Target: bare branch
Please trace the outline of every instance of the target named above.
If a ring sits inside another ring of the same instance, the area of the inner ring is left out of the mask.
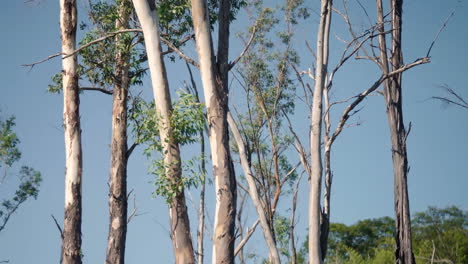
[[[179,56],[185,60],[186,62],[191,64],[197,68],[199,68],[199,64],[193,59],[184,54],[181,50],[176,47],[175,45],[165,38],[161,36],[161,40],[171,49],[176,52]]]
[[[51,216],[53,219],[57,228],[58,228],[60,235],[60,236],[63,240],[64,237],[62,229],[58,223],[58,222],[54,216],[54,215],[51,214]]]
[[[113,94],[113,90],[109,90],[104,88],[90,87],[80,87],[79,89],[83,91],[96,91],[106,94],[111,95]]]
[[[364,100],[368,95],[374,91],[386,80],[391,77],[395,75],[403,72],[412,68],[418,65],[425,64],[430,62],[430,58],[424,57],[426,58],[421,58],[412,63],[405,65],[398,69],[387,74],[382,74],[380,78],[368,89],[358,95],[354,96],[356,98],[344,111],[337,127],[330,139],[330,146],[336,138],[342,131],[346,122],[350,116],[350,114],[358,104]]]
[[[126,157],[127,161],[134,150],[139,144],[136,142],[134,142],[129,149],[128,149],[126,153]]]
[[[58,56],[63,55],[61,59],[65,59],[69,57],[74,55],[84,49],[92,45],[110,38],[122,33],[137,32],[142,32],[142,30],[140,29],[122,29],[124,30],[120,30],[113,32],[109,33],[106,35],[100,38],[94,40],[80,47],[69,54],[64,54],[60,52],[57,53],[49,56],[47,58],[33,63],[20,65],[22,66],[29,67],[33,67],[38,64],[42,63]]]
[[[258,218],[253,225],[248,231],[245,237],[241,240],[237,246],[234,251],[234,256],[238,256],[237,255],[242,249],[253,234],[255,232],[256,228],[258,225],[260,221]]]
[[[430,57],[430,53],[436,41],[438,40],[439,36],[441,33],[446,27],[451,18],[453,17],[455,13],[455,9],[452,10],[452,11],[446,19],[441,27],[437,33],[434,39],[431,43],[427,52],[426,57]]]
[[[229,70],[231,70],[240,60],[248,50],[251,45],[252,44],[256,34],[257,29],[255,25],[253,28],[253,30],[251,36],[249,40],[243,50],[235,60],[229,63],[228,71]]]

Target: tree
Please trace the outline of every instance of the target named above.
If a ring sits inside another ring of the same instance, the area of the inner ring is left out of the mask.
[[[252,6],[257,10],[254,26],[249,28],[248,32],[251,36],[247,43],[248,47],[240,61],[235,78],[245,94],[245,99],[241,102],[247,107],[241,111],[234,106],[237,114],[238,123],[228,112],[228,123],[236,143],[231,151],[238,154],[243,171],[243,177],[239,177],[238,184],[250,197],[254,205],[258,218],[269,252],[269,261],[273,263],[280,263],[281,259],[277,243],[275,225],[278,215],[276,211],[279,200],[286,191],[285,185],[290,184],[297,180],[296,167],[291,165],[285,153],[291,145],[292,137],[280,130],[286,114],[292,114],[294,110],[294,98],[295,87],[291,77],[291,65],[298,63],[298,57],[292,46],[293,28],[300,14],[302,1],[291,1],[284,5],[284,21],[276,19],[274,9],[265,7],[260,0]],[[273,39],[270,35],[277,27],[280,22],[284,22],[284,29],[277,33],[278,37]],[[249,233],[243,238],[241,243],[250,237]],[[247,187],[242,186],[245,181]]]
[[[3,198],[1,203],[0,212],[0,232],[3,231],[11,217],[23,203],[27,201],[30,197],[37,198],[39,191],[40,184],[42,180],[40,172],[37,171],[27,166],[22,166],[18,174],[18,176],[20,183],[12,198],[8,199]],[[15,125],[15,117],[10,117],[4,120],[0,116],[0,169],[2,169],[2,176],[0,176],[0,187],[9,175],[9,170],[14,164],[20,160],[21,156],[21,151],[17,148],[20,141],[13,129]]]
[[[325,82],[327,73],[329,46],[329,35],[332,12],[332,0],[321,0],[321,6],[320,21],[317,34],[317,48],[315,82],[313,101],[311,112],[310,150],[312,171],[311,171],[309,201],[309,259],[310,263],[318,264],[322,263],[321,235],[321,205],[320,201],[322,180],[322,163],[321,144],[322,122],[322,106],[323,92],[325,88]]]
[[[229,148],[229,139],[227,119],[228,103],[228,73],[230,65],[228,61],[229,47],[229,30],[231,1],[223,0],[219,2],[218,48],[216,58],[214,55],[207,4],[205,0],[191,0],[192,14],[198,56],[208,118],[210,143],[216,196],[216,207],[214,216],[213,252],[212,263],[234,263],[234,248],[235,238],[234,233],[236,209],[236,181]]]
[[[65,206],[64,221],[62,243],[62,253],[61,262],[65,264],[81,264],[81,219],[82,215],[81,204],[82,151],[81,146],[81,134],[79,108],[79,97],[77,63],[77,56],[72,54],[75,50],[77,23],[77,15],[76,0],[60,0],[60,23],[62,43],[62,74],[64,105],[64,123],[65,145],[66,161],[65,184]]]
[[[131,44],[131,40],[125,35],[118,35],[115,39],[117,49],[115,57],[113,99],[112,122],[111,155],[111,161],[109,181],[109,215],[110,215],[106,263],[119,264],[125,263],[125,247],[127,228],[127,206],[128,202],[127,191],[127,164],[128,158],[127,133],[127,116],[128,90],[130,86],[129,70],[130,64],[129,52]],[[132,11],[130,1],[125,0],[116,1],[118,17],[115,22],[115,29],[120,30],[128,28],[129,24],[129,18]]]
[[[152,80],[153,91],[156,109],[155,113],[158,121],[159,135],[161,143],[161,149],[164,154],[163,170],[160,171],[169,179],[170,183],[168,192],[173,193],[169,198],[169,208],[171,235],[175,255],[176,263],[195,263],[188,216],[182,179],[181,162],[179,146],[178,140],[174,133],[173,112],[165,66],[162,53],[160,41],[158,19],[156,9],[154,2],[143,0],[133,0],[134,6],[142,27],[145,39],[145,43]]]
[[[414,247],[415,257],[420,263],[465,263],[468,255],[468,238],[467,234],[468,222],[468,213],[455,206],[451,206],[443,208],[438,208],[430,206],[426,211],[416,213],[412,218],[413,243]],[[329,250],[326,259],[325,263],[364,264],[374,264],[391,263],[395,261],[392,239],[395,233],[394,219],[387,217],[381,217],[381,218],[361,220],[352,225],[346,225],[338,223],[331,223],[330,228]]]
[[[409,171],[406,144],[408,133],[405,129],[403,118],[402,101],[402,72],[391,77],[384,82],[384,89],[383,93],[385,98],[387,114],[391,137],[392,153],[394,176],[394,192],[396,235],[396,248],[395,255],[397,264],[411,264],[416,262],[412,251],[411,224],[408,192],[407,177]],[[384,74],[388,74],[390,70],[394,71],[401,68],[403,64],[402,46],[401,42],[402,22],[402,11],[403,0],[391,0],[390,3],[392,31],[391,36],[391,53],[389,57],[387,53],[384,18],[382,4],[382,0],[377,0],[377,12],[379,27],[379,44],[381,68]]]
[[[468,212],[461,209],[455,206],[450,206],[443,208],[439,208],[430,206],[426,211],[417,213],[412,217],[412,230],[415,258],[423,263],[466,263],[468,260]]]

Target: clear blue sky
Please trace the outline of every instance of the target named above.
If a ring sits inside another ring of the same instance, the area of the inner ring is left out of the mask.
[[[63,222],[64,188],[64,156],[63,133],[61,126],[63,104],[61,95],[47,94],[46,89],[52,75],[60,71],[60,60],[56,59],[37,66],[30,70],[19,65],[41,59],[60,50],[58,0],[36,0],[32,4],[22,0],[5,0],[0,12],[1,35],[0,48],[1,52],[0,75],[2,80],[0,106],[2,116],[15,115],[17,122],[16,130],[21,140],[22,162],[40,171],[44,177],[38,200],[25,203],[12,218],[6,229],[0,233],[0,260],[8,259],[15,264],[42,263],[58,263],[60,254],[60,236],[50,215],[54,215],[59,221]],[[456,205],[468,210],[468,196],[466,192],[468,185],[468,111],[457,107],[442,107],[439,102],[427,100],[431,96],[444,94],[437,86],[443,82],[468,97],[468,68],[466,48],[468,44],[468,4],[462,1],[454,16],[433,49],[431,64],[416,68],[404,74],[404,100],[405,122],[412,122],[413,126],[408,142],[409,161],[411,168],[409,176],[409,188],[412,212],[425,210],[429,205],[439,206]],[[361,120],[363,125],[345,130],[336,142],[333,151],[333,169],[335,175],[332,196],[332,221],[350,224],[360,219],[393,215],[393,179],[389,136],[383,100],[380,96],[373,96],[365,101],[363,110],[352,121]],[[108,225],[107,187],[111,130],[111,97],[95,93],[85,93],[81,98],[81,113],[84,159],[83,190],[83,243],[84,263],[104,263]],[[138,211],[143,214],[129,224],[126,257],[128,263],[173,263],[173,257],[169,236],[167,207],[162,198],[152,198],[151,178],[145,173],[148,163],[139,150],[130,159],[128,185],[129,190],[134,190]],[[406,1],[404,8],[404,52],[406,63],[425,55],[428,47],[441,25],[458,1],[426,0]],[[345,67],[336,79],[333,97],[337,100],[349,97],[368,87],[379,76],[376,67],[369,63],[358,62]],[[304,39],[315,45],[315,17],[299,27],[296,42],[305,70],[313,60],[304,46]],[[307,219],[307,183],[304,179],[301,189],[298,232],[304,235]],[[173,89],[180,88],[186,76],[184,64],[169,64],[170,83]],[[17,182],[12,175],[6,183],[0,187],[0,199],[12,191]],[[297,128],[307,142],[305,115],[298,114],[295,118]],[[331,30],[338,35],[346,37],[339,16],[334,16],[337,27]],[[256,236],[248,247],[250,251],[258,250],[254,245],[264,245],[261,236]],[[209,219],[213,213],[213,186],[207,186],[209,194]],[[358,26],[367,23],[361,13],[354,13],[354,19]],[[84,20],[86,1],[78,0],[80,16]],[[197,230],[192,203],[188,201],[192,219],[192,231]],[[232,33],[242,30],[246,23],[235,22],[232,27]],[[230,57],[235,58],[242,47],[234,43]],[[147,98],[151,97],[149,81],[141,88]],[[331,52],[331,66],[335,65],[339,50]],[[211,243],[208,236],[205,245],[209,260]],[[369,1],[369,13],[374,14],[373,1]],[[194,204],[198,204],[196,190],[192,190]],[[318,1],[311,1],[312,8],[318,10]],[[196,52],[187,48],[187,53],[196,58]],[[284,202],[280,207],[285,210],[290,202]],[[297,112],[306,112],[300,104]],[[334,121],[342,110],[337,109]],[[249,222],[255,220],[252,211]],[[295,162],[298,158],[291,155],[291,160]],[[213,224],[208,220],[208,229]]]

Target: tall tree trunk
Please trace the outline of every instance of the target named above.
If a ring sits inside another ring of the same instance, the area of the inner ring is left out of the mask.
[[[106,261],[109,264],[123,264],[125,261],[125,247],[127,227],[127,134],[127,103],[129,83],[128,71],[129,67],[128,62],[128,51],[124,50],[125,43],[122,43],[122,36],[118,34],[115,40],[117,44],[122,44],[116,53],[115,78],[113,92],[112,131],[111,148],[111,163],[109,181],[109,211],[110,217],[108,239]],[[119,18],[116,21],[116,30],[128,28],[129,13],[129,0],[122,0],[118,7]]]
[[[192,14],[198,55],[207,111],[209,127],[209,135],[216,195],[216,201],[213,244],[213,255],[212,260],[214,264],[227,263],[234,263],[235,225],[236,203],[236,181],[229,148],[229,139],[227,119],[228,101],[228,76],[229,26],[230,0],[220,0],[218,48],[217,63],[214,55],[209,22],[207,4],[205,0],[191,0]]]
[[[169,87],[163,57],[161,50],[158,21],[154,0],[133,0],[134,6],[143,30],[149,65],[156,107],[156,111],[160,118],[160,139],[163,147],[164,159],[164,163],[167,168],[165,172],[172,184],[178,186],[182,185],[182,177],[180,151],[178,143],[173,135],[170,119],[172,114],[172,108]],[[171,201],[169,207],[171,234],[175,257],[175,263],[180,264],[190,264],[195,262],[190,230],[184,191],[183,186],[181,189]]]
[[[249,165],[245,148],[245,145],[242,139],[242,137],[230,113],[228,113],[228,122],[238,147],[241,163],[249,188],[249,195],[251,198],[257,212],[263,232],[265,240],[267,244],[269,251],[269,258],[271,263],[275,264],[279,264],[281,263],[278,251],[273,234],[267,219],[266,210],[262,205],[256,183]]]
[[[82,215],[81,202],[82,157],[80,119],[79,110],[79,94],[77,68],[77,57],[74,55],[62,60],[62,70],[64,101],[64,124],[66,163],[65,184],[65,203],[64,222],[62,242],[62,251],[61,262],[67,264],[72,263],[74,264],[81,263],[81,219]],[[72,53],[75,49],[76,41],[77,17],[76,0],[60,0],[60,21],[62,44],[62,56]]]
[[[389,78],[384,84],[384,94],[391,137],[393,166],[394,172],[394,191],[396,235],[396,246],[395,255],[397,264],[411,264],[416,263],[412,251],[411,228],[409,202],[407,184],[408,162],[407,158],[406,143],[407,134],[404,125],[402,105],[402,72]],[[403,66],[403,58],[401,46],[402,6],[404,0],[391,0],[392,28],[391,68],[393,72]],[[386,74],[389,72],[388,59],[386,47],[385,36],[382,34],[379,36],[382,69]],[[381,33],[385,31],[384,26],[382,0],[377,0],[377,5],[379,29]]]
[[[317,36],[317,51],[315,82],[312,111],[311,116],[311,131],[310,135],[311,149],[311,163],[312,167],[310,183],[309,204],[309,262],[312,264],[322,264],[321,233],[321,209],[320,202],[322,178],[322,165],[321,142],[322,118],[322,100],[327,72],[328,60],[328,35],[331,12],[331,0],[321,0],[321,16]]]

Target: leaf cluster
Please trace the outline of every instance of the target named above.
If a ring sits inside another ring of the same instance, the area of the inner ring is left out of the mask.
[[[164,160],[163,146],[159,135],[162,122],[156,111],[155,104],[146,102],[140,99],[134,102],[130,112],[129,118],[133,124],[132,130],[137,143],[145,145],[144,153],[152,162],[150,173],[155,176],[155,194],[165,197],[169,201],[185,187],[190,188],[198,185],[205,176],[198,172],[194,168],[197,160],[202,158],[196,157],[181,164],[167,164]],[[179,98],[173,105],[173,110],[170,119],[170,124],[173,140],[181,146],[194,143],[198,140],[199,134],[204,128],[205,122],[205,116],[202,104],[198,102],[194,95],[184,92],[178,92]],[[183,172],[181,182],[176,182],[168,176],[174,168],[180,168],[181,165]]]
[[[0,232],[4,229],[11,216],[19,207],[23,203],[30,197],[37,198],[39,191],[39,187],[42,180],[41,175],[39,172],[27,166],[22,166],[18,174],[18,176],[20,183],[12,198],[8,199],[3,198],[3,199],[0,205]],[[0,168],[5,167],[4,175],[0,178],[0,185],[8,175],[7,168],[11,168],[15,162],[20,161],[21,153],[17,146],[20,141],[12,128],[15,126],[14,117],[10,117],[5,120],[0,118]]]

